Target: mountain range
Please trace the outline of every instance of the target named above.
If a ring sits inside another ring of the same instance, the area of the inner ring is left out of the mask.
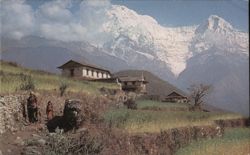
[[[141,15],[130,9],[124,6],[113,5],[103,13],[104,19],[96,30],[97,36],[106,38],[101,42],[95,43],[94,40],[78,41],[62,41],[35,35],[24,37],[18,40],[2,37],[1,42],[1,59],[11,61],[15,61],[20,64],[32,68],[46,70],[52,72],[59,73],[56,67],[70,59],[83,60],[109,69],[113,72],[128,69],[146,70],[151,72],[163,79],[177,86],[185,91],[192,84],[196,84],[203,83],[212,85],[213,90],[207,99],[207,103],[220,108],[249,115],[249,70],[249,54],[248,33],[237,30],[229,23],[222,18],[216,15],[209,16],[208,19],[197,25],[181,27],[168,27],[159,25],[156,20],[149,16],[145,15]]]

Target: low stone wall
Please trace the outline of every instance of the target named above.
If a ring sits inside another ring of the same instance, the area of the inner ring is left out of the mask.
[[[0,134],[2,134],[6,132],[7,131],[15,131],[19,129],[20,128],[21,120],[23,120],[22,106],[22,102],[25,101],[26,96],[24,95],[9,95],[5,96],[0,96]]]
[[[239,119],[235,119],[217,120],[213,121],[218,125],[223,128],[228,127],[245,127],[250,126],[250,120],[246,118],[241,118]]]
[[[179,111],[190,111],[189,108],[181,107],[171,108],[167,108],[161,107],[153,106],[151,107],[145,107],[141,108],[141,110],[145,110],[158,111],[172,111],[170,112]]]
[[[109,102],[106,97],[96,97],[81,93],[73,93],[67,92],[62,98],[57,91],[38,91],[40,92],[35,92],[38,102],[39,110],[41,114],[41,121],[42,125],[47,123],[46,108],[48,101],[51,101],[53,105],[54,112],[54,116],[62,116],[63,114],[63,110],[65,102],[66,99],[73,98],[79,99],[83,101],[86,108],[85,107],[85,115],[89,115],[91,114],[91,117],[95,118],[91,112],[87,113],[86,112],[88,110],[93,111],[97,113],[109,107]],[[23,129],[24,125],[28,125],[28,123],[23,116],[23,105],[28,103],[27,102],[27,98],[29,97],[29,93],[25,92],[23,93],[11,95],[4,95],[0,96],[0,135],[8,131],[14,131],[19,129]]]
[[[217,125],[209,126],[200,126],[188,127],[176,128],[164,131],[158,134],[145,133],[145,134],[127,136],[125,135],[119,135],[117,140],[114,141],[115,137],[111,138],[113,139],[112,144],[107,148],[111,147],[114,151],[114,154],[124,155],[129,154],[134,154],[155,155],[164,154],[171,155],[175,153],[178,149],[187,145],[194,140],[198,140],[204,138],[210,138],[221,137],[224,133],[224,129],[228,127],[246,127],[250,125],[250,119],[230,119],[228,120],[216,120],[215,123]]]
[[[107,145],[103,151],[102,154],[106,155],[110,153],[110,150],[114,154],[121,155],[134,154],[153,155],[157,155],[162,154],[171,155],[175,153],[178,149],[190,143],[191,141],[203,138],[210,138],[219,137],[224,134],[222,129],[218,126],[197,126],[193,127],[189,127],[177,128],[164,131],[160,133],[148,133],[136,135],[130,135],[122,134],[114,136],[109,136],[110,142],[108,139]]]
[[[180,148],[188,144],[193,140],[196,140],[202,138],[210,138],[222,136],[222,131],[220,127],[212,126],[202,126],[198,127],[193,127],[177,128],[166,131],[164,131],[157,135],[146,135],[145,137],[135,136],[131,138],[131,142],[133,143],[135,147],[136,153],[143,154],[157,155],[160,154],[169,154],[169,155],[173,154]]]

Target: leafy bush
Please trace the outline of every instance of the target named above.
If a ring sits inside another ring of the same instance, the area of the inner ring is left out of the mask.
[[[21,81],[20,90],[34,90],[35,88],[35,86],[34,81],[30,75],[26,75],[21,73],[20,76]]]
[[[65,82],[61,82],[59,88],[60,92],[60,96],[63,96],[65,92],[68,87],[68,84]]]
[[[126,105],[128,109],[137,109],[137,105],[135,101],[136,100],[134,100],[130,98],[128,100],[124,102],[124,105]]]
[[[18,64],[15,62],[7,62],[7,64],[14,67],[18,67]]]

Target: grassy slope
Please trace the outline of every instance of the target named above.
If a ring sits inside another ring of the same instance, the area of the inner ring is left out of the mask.
[[[13,65],[9,63],[3,62],[1,60],[0,65],[0,93],[12,93],[19,90],[20,86],[22,82],[21,78],[22,74],[31,76],[33,81],[34,81],[36,91],[37,90],[58,90],[61,83],[67,83],[69,87],[68,87],[67,91],[77,92],[81,91],[85,92],[98,94],[99,93],[98,89],[102,87],[113,88],[117,88],[117,85],[115,84],[97,82],[93,82],[76,80],[59,76],[60,75],[51,74],[41,71],[36,71],[28,69]]]
[[[139,101],[137,110],[131,110],[124,108],[118,109],[114,109],[105,114],[105,120],[111,124],[111,125],[119,128],[124,129],[130,133],[138,133],[149,132],[154,133],[159,132],[162,130],[179,127],[189,126],[210,125],[214,125],[214,120],[221,119],[227,119],[242,118],[242,116],[237,114],[229,113],[222,113],[204,112],[200,111],[196,112],[192,112],[180,110],[169,110],[167,109],[171,109],[176,106],[172,103],[164,103],[153,101]],[[142,108],[149,107],[154,107],[156,106],[164,109],[162,110],[145,110]],[[176,107],[178,109],[178,107],[188,107],[184,104],[177,104]]]
[[[200,125],[206,125],[213,124],[213,120],[218,119],[225,119],[238,118],[242,116],[234,114],[228,113],[217,113],[195,112],[191,112],[187,111],[188,105],[185,104],[167,103],[145,100],[137,101],[138,105],[138,110],[119,109],[111,110],[105,114],[105,118],[108,122],[112,122],[113,125],[121,127],[131,132],[158,132],[162,130],[172,128],[185,126]],[[27,75],[31,76],[34,82],[36,90],[56,90],[59,92],[59,87],[62,82],[66,83],[70,86],[66,91],[79,92],[87,92],[93,94],[98,94],[101,87],[113,88],[117,88],[117,84],[102,83],[98,82],[94,82],[75,80],[52,74],[40,71],[36,71],[20,67],[1,61],[0,70],[0,77],[1,81],[0,86],[0,93],[12,93],[19,90],[20,86],[22,82],[21,78],[21,74]]]
[[[186,110],[188,109],[188,105],[186,104],[178,103],[174,103],[158,102],[151,100],[139,100],[138,99],[137,104],[138,109],[154,109],[159,108],[163,110],[167,110],[169,109],[173,110],[177,109],[175,110],[181,110],[179,109],[183,110],[186,109]]]
[[[145,100],[138,101],[138,110],[129,110],[124,108],[120,109],[112,109],[104,115],[105,120],[113,126],[123,129],[131,133],[156,132],[167,129],[186,126],[201,125],[208,125],[213,124],[213,120],[220,119],[227,119],[240,118],[243,116],[230,113],[217,113],[195,112],[189,112],[182,109],[188,109],[188,106],[184,104],[165,103]],[[75,92],[83,91],[84,92],[88,92],[92,94],[98,94],[98,89],[102,87],[113,88],[117,88],[116,84],[112,84],[74,80],[56,75],[38,71],[31,70],[15,66],[5,62],[1,62],[0,67],[0,93],[12,93],[16,91],[20,88],[21,80],[21,74],[30,75],[34,81],[37,90],[58,90],[61,82],[67,83],[69,86],[68,90]],[[250,145],[249,141],[250,133],[250,129],[232,129],[226,131],[225,137],[206,140],[196,141],[184,148],[180,149],[177,153],[178,155],[187,154],[219,154],[248,154],[250,151],[249,147]],[[149,110],[152,109],[157,109],[157,108],[162,110]]]
[[[204,155],[208,154],[215,155],[224,155],[222,154],[229,155],[246,155],[250,154],[250,129],[248,128],[237,128],[233,129],[227,129],[224,136],[220,138],[217,138],[205,140],[195,141],[186,147],[182,148],[181,149],[177,151],[176,155]]]

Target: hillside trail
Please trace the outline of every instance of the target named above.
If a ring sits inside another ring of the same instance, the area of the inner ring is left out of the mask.
[[[0,136],[0,155],[20,155],[25,147],[25,143],[30,140],[34,139],[42,139],[42,138],[39,134],[41,133],[44,128],[44,124],[42,123],[38,123],[36,124],[28,124],[21,130],[20,130],[13,132],[7,132],[4,134]]]

